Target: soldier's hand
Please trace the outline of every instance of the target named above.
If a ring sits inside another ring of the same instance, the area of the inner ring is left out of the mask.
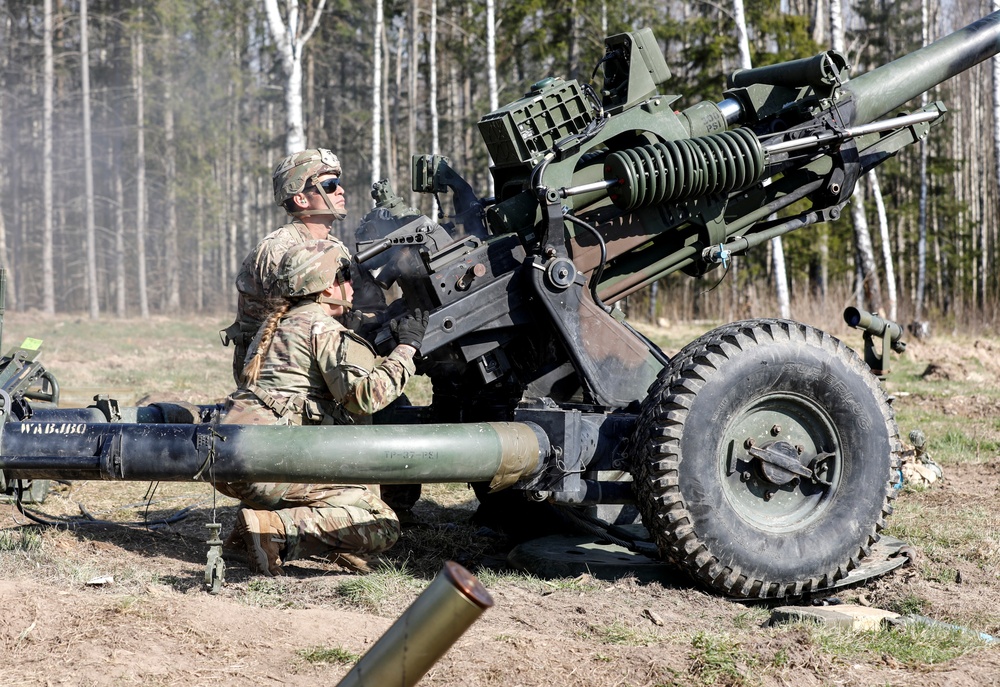
[[[399,320],[396,329],[397,338],[399,343],[411,346],[419,351],[428,321],[428,313],[419,309],[415,309],[412,313]]]
[[[343,324],[349,329],[357,333],[361,333],[362,328],[365,323],[365,314],[360,310],[351,308],[343,319]]]

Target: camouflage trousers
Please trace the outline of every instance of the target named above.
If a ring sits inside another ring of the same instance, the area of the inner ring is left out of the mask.
[[[338,485],[228,482],[214,485],[219,492],[241,501],[244,508],[275,511],[285,527],[286,542],[282,560],[287,561],[314,556],[322,557],[332,553],[379,553],[394,545],[400,534],[399,520],[393,510],[372,491],[361,485]],[[230,396],[223,422],[245,424],[302,424],[302,416],[279,417],[247,392],[237,392]]]
[[[360,485],[333,485],[229,482],[216,484],[216,489],[226,495],[240,500],[243,506],[256,510],[271,510],[279,516],[284,526],[286,542],[281,557],[284,562],[314,556],[323,557],[333,553],[378,553],[391,547],[399,538],[400,528],[396,514],[370,490]]]

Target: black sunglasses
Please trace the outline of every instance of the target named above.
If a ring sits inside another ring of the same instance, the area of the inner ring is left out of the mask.
[[[321,187],[328,195],[336,191],[340,184],[340,177],[332,177],[321,182],[313,184],[313,187]]]

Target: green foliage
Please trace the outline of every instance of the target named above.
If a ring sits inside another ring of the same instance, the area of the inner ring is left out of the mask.
[[[958,628],[920,623],[913,623],[890,629],[857,632],[818,627],[812,631],[812,639],[828,654],[849,661],[865,661],[887,655],[911,669],[931,666],[949,661],[982,647],[983,643],[977,635]]]
[[[925,611],[929,602],[925,599],[912,593],[906,595],[887,604],[885,610],[891,611],[901,615],[920,614]]]
[[[1000,442],[972,435],[961,429],[952,428],[947,429],[942,435],[934,435],[928,441],[928,446],[933,456],[940,456],[941,461],[946,464],[953,462],[981,462],[984,458],[995,456],[1000,449]]]
[[[747,4],[747,14],[748,30],[752,35],[751,42],[752,62],[753,66],[763,66],[814,55],[821,51],[821,47],[812,40],[810,33],[810,17],[782,12],[778,0],[767,0]]]
[[[691,640],[692,650],[690,657],[693,663],[690,671],[699,678],[704,685],[748,686],[757,683],[752,673],[759,664],[757,658],[742,649],[740,644],[727,635],[699,632]]]
[[[306,649],[301,649],[296,652],[301,658],[310,663],[314,663],[340,665],[354,663],[362,656],[340,647],[313,647]]]
[[[766,607],[760,606],[759,607],[751,606],[736,616],[733,621],[735,627],[741,629],[751,629],[761,627],[768,619],[770,615],[770,611]]]
[[[41,533],[39,529],[31,527],[19,527],[21,528],[0,530],[0,552],[24,552],[31,553],[41,551],[43,546],[43,541]]]
[[[378,565],[374,571],[339,584],[336,589],[338,594],[351,604],[373,612],[379,612],[387,600],[405,591],[416,591],[424,585],[409,572],[405,563],[399,564],[384,562]]]

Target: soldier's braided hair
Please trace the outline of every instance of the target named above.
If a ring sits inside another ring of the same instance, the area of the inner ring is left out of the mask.
[[[249,385],[257,382],[265,357],[270,347],[275,332],[281,319],[288,311],[292,304],[291,300],[286,299],[273,310],[272,310],[261,329],[257,348],[250,360],[246,363],[242,373],[244,384]]]

